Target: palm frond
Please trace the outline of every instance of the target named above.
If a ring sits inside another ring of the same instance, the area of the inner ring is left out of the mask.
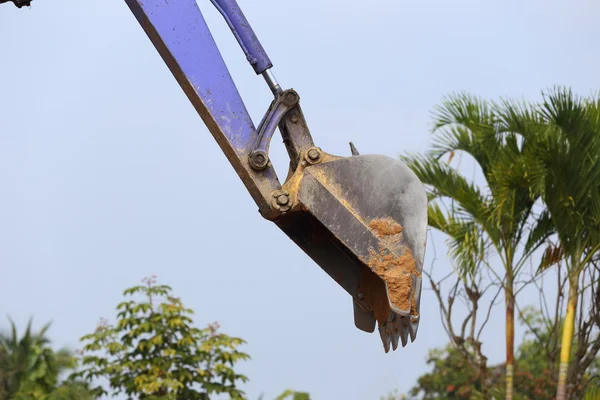
[[[478,97],[465,92],[460,92],[449,95],[443,98],[440,106],[436,107],[434,113],[434,132],[438,129],[451,124],[460,124],[466,126],[474,126],[478,124],[490,124],[493,120],[493,115],[490,103]]]
[[[530,229],[529,234],[526,240],[525,244],[524,251],[529,254],[536,249],[548,239],[554,232],[554,226],[550,214],[548,210],[544,210],[536,219],[534,226]]]
[[[434,142],[430,154],[434,157],[438,158],[449,152],[462,151],[474,158],[486,179],[490,168],[490,163],[494,158],[495,153],[499,148],[498,143],[503,140],[502,135],[497,128],[497,119],[492,104],[469,94],[459,93],[445,98],[440,106],[436,108],[434,115]]]
[[[596,387],[590,387],[586,392],[584,396],[584,400],[600,400],[600,388]]]
[[[471,276],[475,273],[486,256],[487,243],[485,234],[475,221],[458,218],[452,213],[445,213],[438,204],[434,203],[430,205],[428,210],[430,226],[446,234],[448,238],[449,254],[453,260],[456,267],[457,271],[461,277]]]
[[[563,249],[560,245],[558,247],[551,242],[545,249],[536,272],[538,275],[551,267],[558,264],[565,256]]]
[[[418,177],[425,185],[430,187],[430,192],[435,198],[444,197],[451,199],[459,204],[459,213],[471,215],[473,219],[483,220],[487,219],[487,206],[488,200],[478,187],[468,181],[450,166],[431,156],[418,156],[403,157],[404,162],[413,170]]]
[[[556,88],[544,93],[544,101],[540,113],[546,120],[548,128],[540,139],[534,142],[534,148],[528,155],[530,165],[536,166],[540,176],[538,180],[542,197],[552,216],[559,237],[566,253],[580,252],[590,245],[591,241],[598,241],[600,237],[597,221],[600,221],[600,132],[598,100],[593,98],[585,100],[577,97],[568,89]]]
[[[545,124],[544,119],[540,116],[536,106],[523,101],[505,98],[493,104],[496,114],[498,131],[504,133],[512,133],[522,137],[526,141],[537,136]]]

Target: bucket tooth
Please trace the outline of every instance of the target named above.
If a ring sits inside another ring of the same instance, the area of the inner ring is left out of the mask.
[[[386,323],[379,327],[379,332],[382,340],[385,353],[388,353],[390,349],[391,340],[391,336],[389,331],[388,328],[388,323]]]
[[[405,347],[408,342],[409,330],[407,320],[407,318],[401,318],[400,321],[400,336],[402,343],[402,347]]]
[[[394,328],[390,335],[391,337],[392,348],[394,351],[398,348],[399,342],[400,333],[398,329],[395,328],[395,325]]]
[[[419,317],[412,317],[410,322],[409,325],[409,330],[411,341],[412,343],[416,339],[419,323]]]
[[[412,291],[411,295],[415,300],[414,302],[415,310],[413,310],[413,315],[418,315],[420,311],[420,302],[422,287],[422,278],[414,275],[412,277]]]
[[[410,321],[407,320],[408,329],[410,334],[411,342],[413,342],[416,338],[419,324],[420,316],[419,317],[420,309],[420,302],[422,286],[422,278],[414,276],[412,278],[412,286],[414,289],[414,293],[412,294],[415,299],[415,308],[412,312],[412,316],[410,317]]]

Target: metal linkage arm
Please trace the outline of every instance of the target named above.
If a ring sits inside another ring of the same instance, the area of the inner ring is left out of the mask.
[[[268,155],[270,142],[275,131],[278,125],[285,115],[294,107],[298,104],[299,96],[292,90],[287,90],[278,95],[272,103],[260,124],[258,130],[258,138],[253,150],[250,154],[250,165],[257,170],[262,170],[268,165],[269,159]]]
[[[155,0],[125,0],[133,13],[160,54],[247,188],[264,217],[273,211],[270,205],[270,194],[281,187],[271,163],[260,171],[254,170],[249,164],[249,155],[257,142],[258,134],[195,0],[179,0],[175,1]]]

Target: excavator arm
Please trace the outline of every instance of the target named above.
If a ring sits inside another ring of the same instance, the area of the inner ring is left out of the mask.
[[[235,0],[211,0],[228,24],[255,72],[263,76],[274,95],[274,99],[258,127],[254,126],[195,0],[125,0],[141,25],[220,146],[258,206],[260,213],[279,227],[352,297],[355,325],[364,331],[373,332],[377,324],[386,352],[416,337],[420,315],[421,275],[425,246],[427,222],[427,198],[423,186],[412,171],[398,160],[379,155],[359,155],[355,148],[351,157],[340,157],[327,153],[315,145],[300,106],[299,95],[293,89],[283,90],[271,73],[272,63]],[[269,157],[269,143],[278,126],[290,158],[290,171],[285,182],[280,183]]]
[[[420,318],[421,276],[426,243],[427,221],[427,197],[423,186],[414,173],[399,160],[381,155],[363,155],[351,144],[351,156],[343,157],[327,153],[315,144],[300,105],[300,95],[292,89],[283,90],[271,71],[273,64],[254,33],[249,23],[235,0],[210,0],[223,16],[256,74],[262,75],[274,97],[261,122],[256,127],[250,116],[195,0],[125,0],[137,20],[217,142],[250,194],[264,218],[274,223],[351,296],[356,328],[372,333],[377,326],[386,352],[415,339]],[[276,173],[269,155],[270,142],[276,130],[280,131],[290,159],[288,175],[282,184]],[[25,0],[10,0],[18,7],[30,4]]]

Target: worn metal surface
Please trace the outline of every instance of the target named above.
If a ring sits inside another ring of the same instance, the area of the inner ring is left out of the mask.
[[[299,103],[289,111],[279,124],[279,128],[287,151],[290,158],[290,174],[296,170],[298,163],[302,158],[301,153],[315,146],[311,134]]]
[[[262,170],[268,164],[269,158],[268,154],[271,140],[278,125],[288,111],[298,103],[299,97],[295,91],[291,90],[288,90],[278,93],[258,127],[258,134],[256,142],[250,156],[250,163],[252,167],[258,170]]]
[[[298,183],[284,185],[295,203],[290,213],[279,218],[276,223],[285,232],[347,292],[352,296],[356,327],[371,333],[377,321],[385,350],[398,347],[399,339],[405,346],[408,336],[415,340],[419,321],[421,282],[421,274],[425,249],[427,222],[427,199],[423,186],[414,173],[399,160],[377,155],[359,155],[346,158],[338,158],[311,166],[304,166],[300,177],[295,176],[289,181]],[[387,236],[372,226],[374,221],[394,221],[402,230]],[[411,260],[410,269],[403,271],[403,260]]]
[[[195,0],[166,1],[162,0],[125,0],[195,108],[229,160],[264,215],[268,215],[271,211],[269,193],[281,188],[272,165],[267,165],[264,170],[258,172],[252,169],[248,163],[248,156],[256,143],[257,132]]]
[[[224,18],[231,30],[244,52],[248,61],[251,65],[257,74],[261,74],[273,66],[269,58],[246,18],[241,9],[235,0],[211,0],[212,4],[217,8]]]

